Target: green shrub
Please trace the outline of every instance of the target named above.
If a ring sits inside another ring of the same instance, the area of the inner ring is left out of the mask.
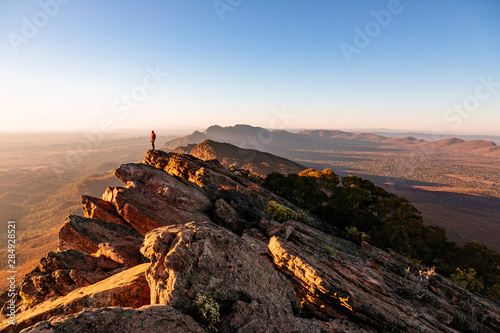
[[[347,234],[347,238],[352,241],[357,243],[361,243],[362,241],[366,241],[366,242],[370,241],[370,235],[367,234],[363,232],[359,232],[355,226],[350,226],[345,228]]]
[[[330,255],[334,254],[335,253],[333,249],[331,247],[325,246],[322,248]]]
[[[255,172],[254,172],[250,174],[249,173],[248,178],[249,180],[255,183],[257,183],[259,184],[263,182],[263,181],[259,175]]]
[[[487,288],[486,287],[485,293],[486,295],[490,300],[498,303],[498,300],[500,300],[500,283],[497,283],[493,285]]]
[[[450,278],[451,278],[454,283],[467,290],[473,292],[480,292],[484,289],[484,285],[480,281],[476,279],[476,272],[473,268],[463,269],[457,268],[455,274],[451,274]]]
[[[211,297],[203,296],[201,294],[197,294],[195,299],[192,304],[197,308],[198,312],[201,316],[207,332],[218,332],[218,331],[215,325],[219,322],[220,317],[219,306]]]
[[[269,201],[266,207],[266,214],[271,218],[280,222],[284,222],[288,220],[293,220],[302,221],[305,219],[305,215],[301,213],[298,213],[287,207],[282,206],[274,201]]]

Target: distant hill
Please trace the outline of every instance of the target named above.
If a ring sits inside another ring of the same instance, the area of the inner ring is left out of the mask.
[[[390,143],[399,144],[403,143],[404,144],[410,144],[421,143],[425,142],[425,141],[421,139],[419,140],[414,137],[410,136],[409,137],[395,138],[389,138],[384,140],[385,143]]]
[[[469,153],[481,155],[500,156],[500,150],[494,141],[479,140],[465,141],[459,138],[449,138],[427,143],[424,146],[432,148],[437,148],[443,151],[449,151]]]
[[[299,151],[315,149],[328,150],[355,150],[361,147],[367,147],[371,149],[377,150],[381,140],[375,140],[384,138],[376,135],[358,134],[336,131],[308,131],[301,133],[293,133],[283,130],[276,130],[272,131],[259,127],[255,127],[247,125],[236,125],[227,127],[215,126],[211,126],[202,132],[196,131],[187,136],[168,141],[163,147],[166,150],[188,145],[200,143],[207,139],[219,142],[224,142],[229,143],[241,148],[258,150],[278,155],[286,158],[293,159],[300,157],[295,151]],[[370,137],[374,140],[370,142]]]
[[[250,148],[273,153],[284,152],[291,150],[312,149],[352,149],[357,146],[375,147],[374,146],[389,138],[384,136],[368,133],[360,133],[358,134],[333,130],[309,130],[296,133],[292,133],[284,130],[275,130],[273,131],[259,127],[255,127],[247,125],[239,125],[224,127],[215,125],[208,128],[202,132],[196,131],[189,135],[184,137],[174,139],[167,142],[164,147],[167,149],[174,149],[180,146],[185,146],[189,144],[197,144],[207,139],[222,142],[226,142],[242,148]]]
[[[353,133],[336,130],[308,130],[299,132],[297,134],[310,136],[315,137],[332,138],[353,140],[364,141],[380,142],[384,140],[389,139],[387,137],[371,133]]]
[[[434,151],[436,149],[444,153],[457,151],[477,155],[500,156],[500,150],[494,142],[489,140],[479,140],[465,141],[460,138],[453,137],[434,141],[426,141],[413,135],[399,138],[380,135],[373,133],[353,133],[337,130],[306,130],[294,133],[283,130],[268,130],[263,128],[246,125],[239,125],[224,127],[214,125],[202,132],[196,131],[187,136],[170,140],[164,145],[164,149],[174,149],[180,146],[200,143],[207,139],[220,142],[226,142],[242,148],[249,148],[267,152],[296,160],[302,158],[304,150],[336,150],[365,151],[404,150],[416,148],[423,152],[430,148]]]
[[[250,138],[260,135],[267,138],[273,135],[271,131],[263,128],[246,125],[238,125],[227,127],[223,127],[216,125],[208,127],[204,132],[195,131],[191,134],[184,137],[173,139],[169,141],[165,144],[165,148],[170,149],[174,149],[180,146],[184,146],[190,144],[197,144],[202,142],[207,139],[210,139],[215,141],[231,143],[241,147],[248,148],[251,146],[250,141],[255,141]]]
[[[307,168],[302,165],[292,161],[272,154],[259,151],[252,149],[243,149],[231,144],[218,142],[210,140],[206,140],[201,143],[196,145],[192,144],[174,149],[174,152],[190,154],[203,160],[217,159],[227,168],[232,165],[237,168],[245,169],[251,173],[255,172],[263,177],[271,172],[279,172],[284,174],[293,173],[297,173]]]
[[[363,132],[367,132],[376,134],[392,138],[409,137],[409,136],[414,137],[418,139],[422,139],[426,141],[437,141],[441,139],[457,137],[465,141],[481,140],[488,141],[494,141],[497,145],[500,144],[500,136],[490,135],[472,135],[447,133],[425,132],[419,132],[397,131],[392,131],[380,129],[364,129]],[[351,130],[354,132],[359,132],[362,130]]]
[[[450,138],[444,139],[430,143],[431,144],[437,147],[445,147],[463,143],[465,142],[464,140],[457,138],[453,137],[455,138]]]

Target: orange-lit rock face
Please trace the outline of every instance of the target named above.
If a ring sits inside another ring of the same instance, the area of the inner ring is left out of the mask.
[[[356,323],[362,322],[372,327],[384,326],[405,329],[412,328],[427,331],[449,331],[458,310],[465,315],[467,306],[461,302],[466,308],[459,310],[454,302],[445,295],[457,295],[461,293],[460,289],[450,281],[434,273],[434,269],[427,269],[393,252],[387,253],[364,242],[361,247],[343,239],[337,238],[295,221],[287,221],[281,226],[281,230],[294,229],[291,233],[282,232],[270,238],[268,249],[277,268],[287,276],[300,298],[304,315],[327,320],[343,319]],[[468,295],[475,301],[475,307],[489,308],[488,315],[494,326],[500,323],[500,317],[493,314],[492,304],[486,305],[485,300]],[[270,222],[260,223],[269,236],[279,230]],[[422,320],[422,313],[427,313]]]

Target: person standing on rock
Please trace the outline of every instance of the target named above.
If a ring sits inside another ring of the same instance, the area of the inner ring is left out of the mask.
[[[156,134],[155,134],[154,130],[152,130],[151,135],[151,137],[152,149],[155,150],[155,146],[154,143],[156,138]]]

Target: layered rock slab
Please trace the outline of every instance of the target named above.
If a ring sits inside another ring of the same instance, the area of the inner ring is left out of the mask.
[[[132,307],[136,308],[150,304],[150,289],[145,277],[145,272],[149,264],[146,263],[126,270],[94,284],[73,291],[63,297],[49,299],[28,310],[24,311],[16,316],[16,322],[15,331],[18,332],[22,329],[46,320],[54,321],[51,317],[63,314],[66,315],[82,311],[86,308],[98,308],[111,306]],[[0,330],[9,328],[7,323],[3,322]]]
[[[25,301],[24,306],[32,307],[52,297],[58,297],[67,295],[72,291],[78,288],[87,286],[105,279],[126,269],[123,265],[103,256],[95,257],[81,251],[75,250],[68,250],[61,252],[50,252],[41,259],[39,265],[31,272],[25,275],[20,283],[20,292],[24,295]]]
[[[199,212],[192,212],[179,209],[166,200],[160,195],[141,186],[125,188],[121,187],[113,188],[108,188],[103,196],[112,202],[123,219],[130,223],[131,227],[139,233],[143,235],[152,230],[160,227],[192,221],[205,221],[210,219],[207,214]]]
[[[133,332],[156,333],[205,333],[204,329],[190,317],[181,313],[170,306],[160,305],[153,306],[149,305],[137,309],[117,307],[110,307],[93,310],[87,310],[71,316],[61,316],[52,318],[48,321],[44,321],[22,331],[24,333],[39,333],[43,332],[58,333],[86,333],[90,332],[95,333],[129,333]]]
[[[108,223],[88,218],[72,215],[70,215],[65,221],[59,232],[59,250],[61,251],[73,249],[83,251],[92,254],[103,255],[111,259],[128,267],[132,267],[145,262],[144,258],[139,251],[144,238],[141,234],[127,227],[113,223]]]
[[[425,275],[429,270],[393,252],[388,253],[364,243],[362,247],[348,241],[334,237],[295,221],[287,221],[280,229],[271,223],[263,223],[269,233],[276,233],[270,240],[268,247],[275,265],[288,276],[302,300],[302,306],[305,314],[327,321],[334,319],[352,322],[369,331],[388,329],[399,331],[446,332],[479,331],[496,332],[500,326],[500,308],[496,305],[464,290],[438,274]]]
[[[141,252],[151,260],[151,265],[146,274],[151,290],[151,304],[168,304],[184,313],[192,312],[192,303],[197,294],[212,297],[220,306],[221,316],[220,331],[237,331],[316,332],[320,332],[320,325],[317,321],[294,317],[294,313],[300,313],[300,305],[290,285],[279,276],[275,269],[246,242],[230,231],[212,223],[201,223],[194,222],[183,225],[174,225],[154,230],[147,234]]]
[[[112,204],[117,214],[135,230],[143,235],[149,231],[162,226],[193,221],[205,221],[210,219],[207,213],[214,205],[199,187],[183,179],[171,175],[162,170],[143,164],[130,163],[121,165],[115,172],[116,176],[125,183],[127,187],[107,188],[101,199]]]

